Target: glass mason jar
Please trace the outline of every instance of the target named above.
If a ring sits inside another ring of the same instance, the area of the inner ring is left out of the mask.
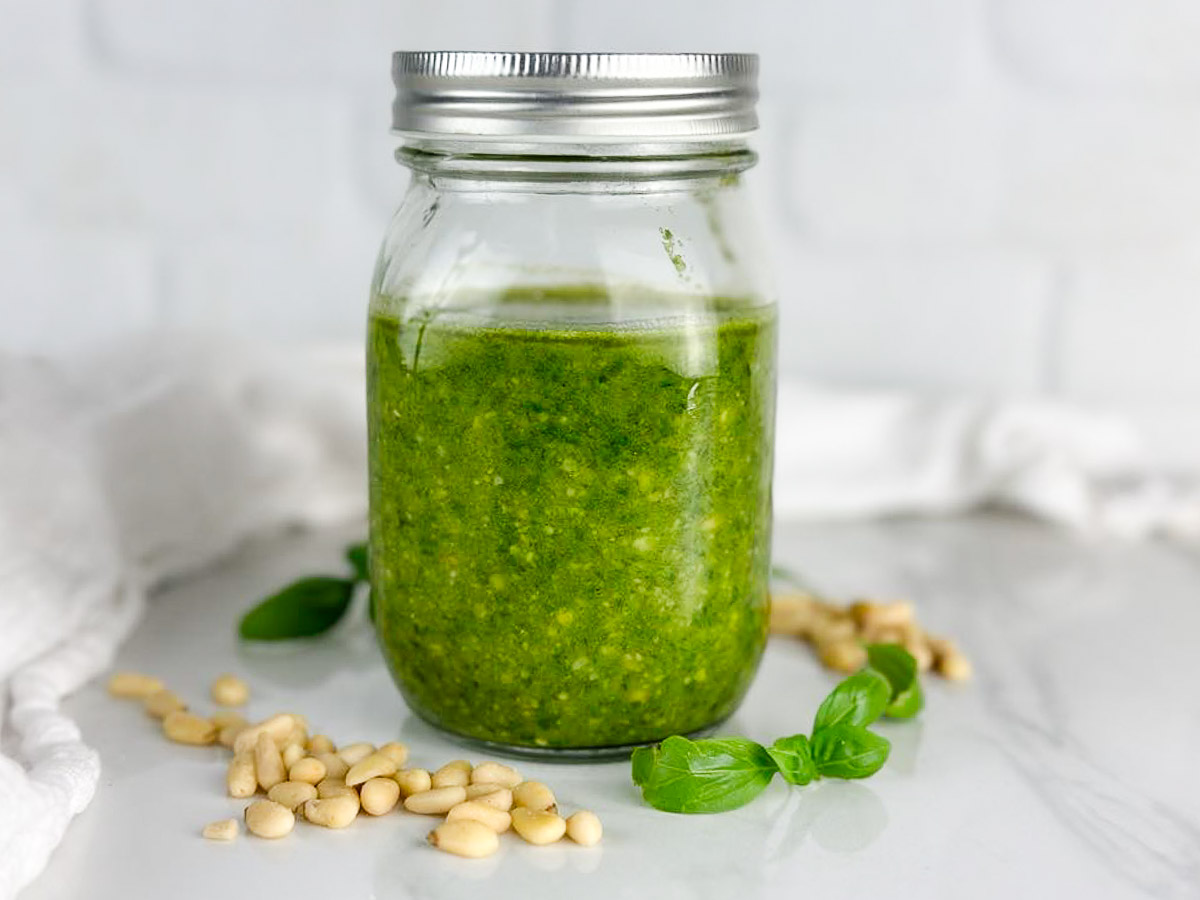
[[[734,711],[756,671],[767,633],[777,313],[741,174],[756,160],[745,141],[753,127],[757,58],[747,55],[426,53],[395,55],[397,159],[413,171],[408,191],[385,237],[373,281],[368,346],[371,566],[377,628],[384,655],[411,709],[438,728],[497,749],[533,755],[616,755],[645,742],[708,730]]]

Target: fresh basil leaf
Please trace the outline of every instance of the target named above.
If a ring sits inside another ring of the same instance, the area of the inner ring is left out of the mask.
[[[914,680],[908,688],[896,696],[884,711],[884,715],[889,718],[900,719],[907,719],[916,716],[921,710],[924,704],[923,695],[919,680]]]
[[[916,715],[923,706],[923,696],[917,672],[917,660],[906,650],[898,644],[872,644],[867,646],[868,659],[870,667],[884,676],[891,686],[891,699],[883,715],[894,718],[909,718]]]
[[[868,644],[866,648],[869,665],[885,677],[891,686],[893,697],[905,689],[916,678],[917,666],[915,658],[899,644],[889,643],[885,644]]]
[[[785,781],[795,785],[806,785],[819,776],[812,757],[810,742],[804,734],[798,734],[793,736],[777,739],[774,744],[766,749]]]
[[[368,555],[368,545],[365,541],[348,546],[344,552],[345,559],[349,562],[353,570],[355,578],[359,581],[370,581]]]
[[[355,582],[344,578],[322,577],[307,577],[295,582],[261,602],[243,616],[239,628],[240,637],[249,640],[281,640],[318,635],[326,631],[338,622],[349,606],[354,592]]]
[[[656,765],[659,753],[659,747],[640,747],[634,750],[631,758],[632,764],[632,778],[635,785],[642,786],[648,782]]]
[[[849,779],[864,778],[876,773],[887,760],[890,750],[890,744],[887,739],[862,727],[843,723],[823,729],[813,735],[812,744],[813,759],[819,775]]]
[[[710,813],[731,810],[745,805],[765,789],[777,771],[775,763],[764,747],[745,738],[706,739],[694,741],[678,736],[672,736],[663,741],[656,750],[640,749],[633,754],[633,779],[642,789],[643,798],[652,806],[663,811],[682,813]]]
[[[823,702],[817,712],[813,727],[813,740],[820,731],[842,724],[854,726],[866,726],[877,720],[891,700],[891,686],[883,675],[870,669],[865,669],[850,676],[839,683]]]

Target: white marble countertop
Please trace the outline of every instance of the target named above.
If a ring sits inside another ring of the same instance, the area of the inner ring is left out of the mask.
[[[229,846],[203,841],[198,831],[207,821],[239,814],[244,804],[223,796],[224,751],[167,744],[141,711],[90,686],[67,703],[105,762],[99,793],[23,900],[207,900],[218,897],[364,898],[789,898],[804,897],[1088,898],[1200,897],[1200,556],[1170,546],[1091,542],[1025,522],[997,518],[781,527],[775,557],[830,593],[893,595],[913,599],[923,624],[958,638],[976,663],[976,680],[963,688],[927,679],[927,708],[918,721],[881,726],[894,745],[889,765],[868,781],[788,789],[778,781],[751,805],[733,813],[676,817],[642,806],[625,762],[583,766],[519,763],[524,772],[553,784],[564,806],[595,809],[607,826],[602,846],[532,848],[512,838],[489,860],[463,862],[423,844],[431,820],[407,814],[359,821],[342,833],[301,826],[286,840],[271,842],[244,836]],[[258,545],[218,571],[163,591],[117,664],[158,674],[199,706],[212,675],[231,669],[246,676],[255,691],[251,713],[298,710],[336,740],[406,741],[419,765],[467,755],[408,713],[384,670],[367,627],[359,623],[315,644],[247,649],[233,639],[235,617],[250,602],[294,576],[335,566],[346,535],[325,534]],[[816,706],[834,681],[799,643],[774,638],[747,702],[723,731],[765,740],[807,729]]]

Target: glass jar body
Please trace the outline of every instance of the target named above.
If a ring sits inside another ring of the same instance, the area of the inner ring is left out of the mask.
[[[432,724],[466,738],[516,752],[588,756],[615,753],[668,735],[703,731],[725,719],[739,703],[757,667],[766,638],[775,370],[775,310],[740,178],[728,171],[688,178],[601,179],[558,162],[547,180],[438,172],[444,160],[422,161],[384,242],[373,286],[368,351],[371,559],[376,625],[386,660],[411,708]]]

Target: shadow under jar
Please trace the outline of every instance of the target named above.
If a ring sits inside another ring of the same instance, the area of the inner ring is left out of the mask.
[[[777,313],[741,174],[755,162],[745,138],[753,128],[757,58],[747,55],[420,53],[395,54],[397,158],[412,170],[410,185],[385,239],[373,282],[368,345],[371,570],[378,637],[391,670],[411,709],[440,729],[505,752],[553,757],[620,755],[635,745],[710,729],[735,710],[755,672],[766,640]]]

